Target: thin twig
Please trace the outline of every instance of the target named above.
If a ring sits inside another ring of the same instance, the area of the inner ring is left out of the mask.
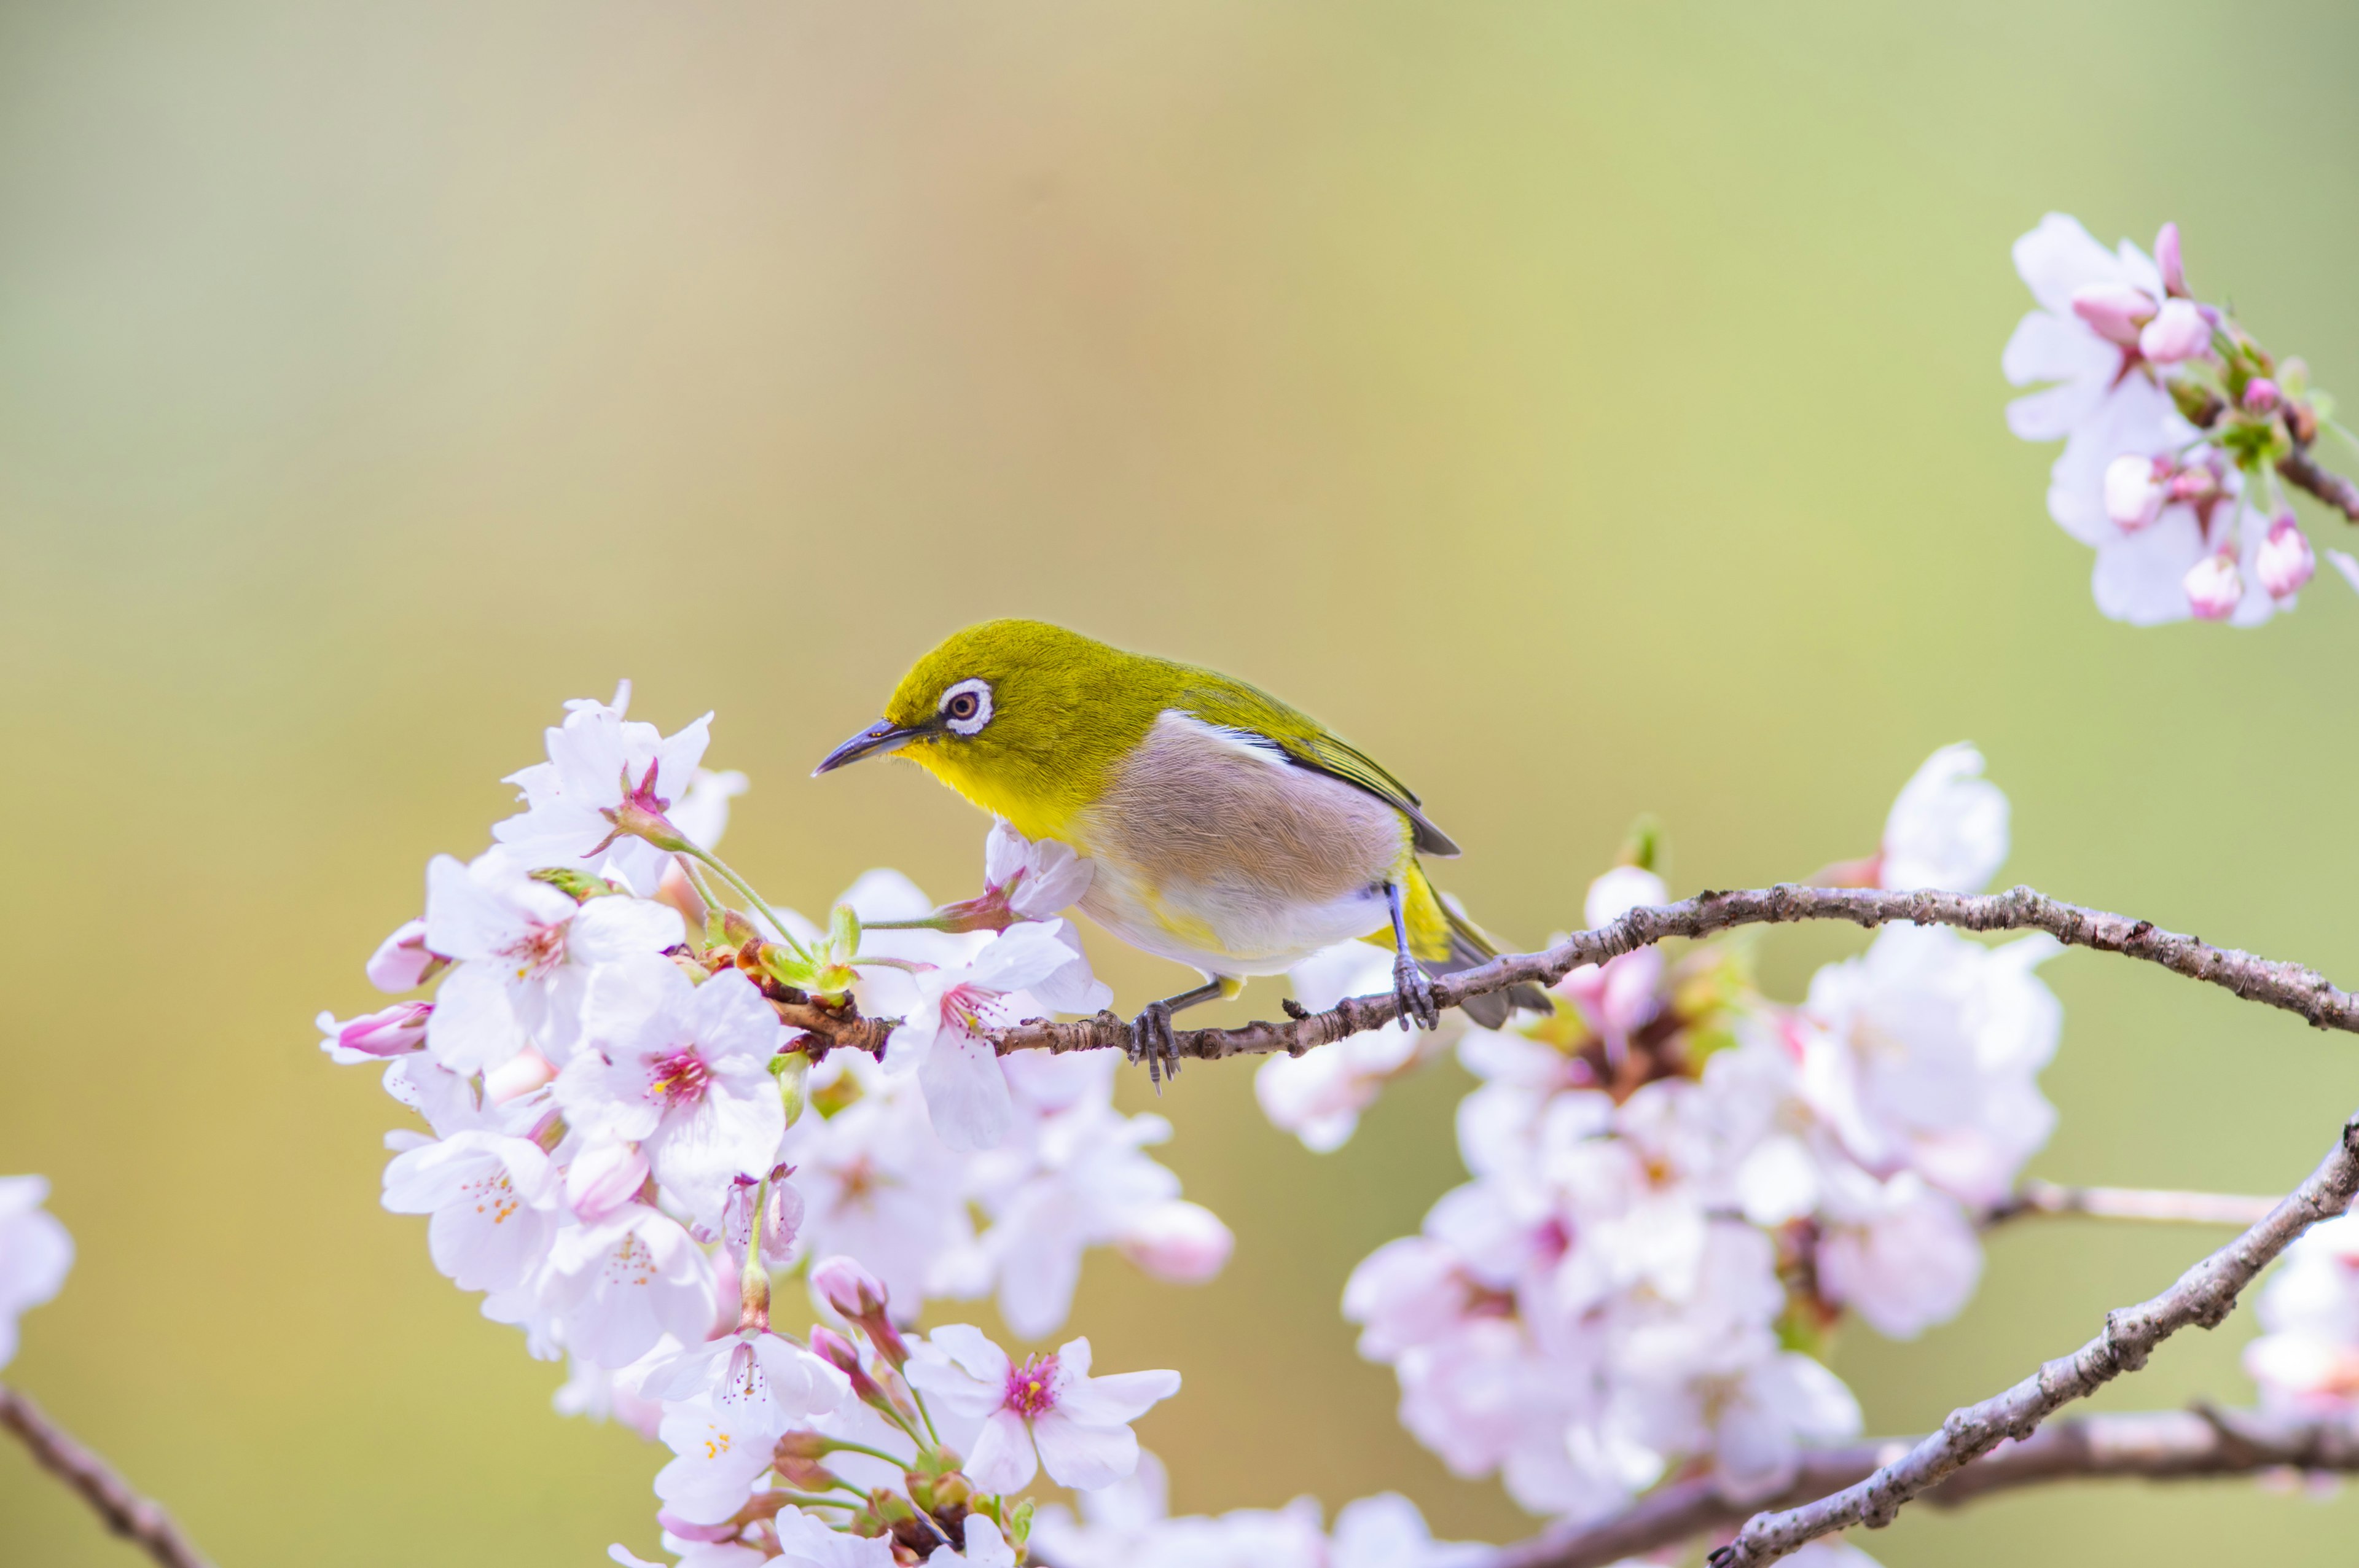
[[[129,1539],[165,1568],[212,1568],[209,1563],[180,1532],[162,1506],[140,1495],[102,1458],[60,1430],[27,1395],[0,1385],[0,1424],[24,1442],[37,1461],[82,1498],[114,1533]]]
[[[2242,1476],[2285,1468],[2321,1474],[2359,1472],[2359,1428],[2344,1418],[2299,1419],[2269,1411],[2202,1410],[2093,1414],[2055,1422],[2023,1442],[2002,1444],[1924,1495],[1923,1501],[1940,1508],[1957,1507],[1986,1494],[2049,1482],[2105,1478],[2162,1480]],[[1711,1476],[1698,1476],[1666,1485],[1616,1515],[1582,1528],[1552,1530],[1499,1550],[1481,1568],[1596,1568],[1735,1526],[1749,1510],[1723,1497]],[[1802,1502],[1860,1481],[1926,1440],[1890,1439],[1809,1453],[1794,1482],[1770,1502],[1775,1507]]]
[[[2259,1223],[2186,1271],[2173,1286],[2144,1303],[2108,1314],[2102,1332],[2070,1357],[2051,1361],[2006,1392],[1951,1412],[1940,1429],[1864,1478],[1807,1505],[1757,1515],[1711,1558],[1713,1568],[1752,1568],[1781,1559],[1812,1540],[1860,1523],[1875,1529],[1890,1522],[1903,1505],[2008,1438],[2027,1439],[2051,1412],[2143,1365],[2156,1346],[2187,1325],[2215,1326],[2232,1312],[2243,1289],[2311,1224],[2344,1212],[2359,1189],[2359,1114],[2344,1123],[2336,1145],[2307,1180]]]
[[[2172,1190],[2062,1185],[2032,1179],[2024,1183],[2014,1195],[1981,1216],[1985,1227],[2025,1217],[2079,1215],[2103,1218],[2162,1223],[2249,1227],[2264,1220],[2280,1200],[2277,1197]]]
[[[2299,447],[2277,462],[2277,471],[2285,480],[2341,512],[2350,521],[2359,524],[2359,485],[2317,464],[2304,447]]]
[[[1508,956],[1432,981],[1435,999],[1444,1008],[1528,982],[1552,984],[1578,966],[1601,962],[1671,937],[1696,938],[1744,925],[1835,919],[1870,927],[1897,923],[1948,925],[1973,931],[2040,930],[2069,945],[2125,954],[2230,990],[2242,997],[2297,1013],[2317,1027],[2359,1032],[2359,1000],[2306,967],[2209,945],[2140,920],[2060,902],[2024,886],[1996,895],[1777,885],[1767,889],[1706,892],[1670,905],[1639,908],[1595,930],[1578,932],[1538,952]],[[1293,1020],[1175,1033],[1178,1055],[1201,1059],[1282,1052],[1293,1055],[1395,1022],[1398,1002],[1387,993],[1346,999],[1331,1009]],[[1093,1017],[1064,1023],[1037,1020],[986,1033],[998,1051],[1127,1049],[1131,1025],[1110,1011]]]

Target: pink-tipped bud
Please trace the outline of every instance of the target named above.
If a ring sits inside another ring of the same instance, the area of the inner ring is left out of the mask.
[[[2223,552],[2205,557],[2190,568],[2182,581],[2192,613],[2198,618],[2215,621],[2225,619],[2234,613],[2244,597],[2244,587],[2234,555]]]
[[[838,1254],[821,1260],[810,1272],[810,1287],[818,1296],[841,1315],[853,1321],[885,1310],[888,1300],[887,1288],[853,1258]]]
[[[379,990],[396,994],[418,988],[446,962],[425,946],[425,923],[419,918],[405,923],[387,936],[368,960],[365,971],[369,981]]]
[[[2196,466],[2180,470],[2171,475],[2166,485],[2168,503],[2201,503],[2221,494],[2223,489],[2223,477],[2218,470],[2210,466]]]
[[[2141,328],[2157,316],[2158,303],[2141,290],[2121,284],[2100,284],[2082,288],[2075,293],[2071,300],[2072,311],[2101,337],[2125,348],[2137,347]]]
[[[2165,222],[2158,234],[2155,246],[2155,257],[2165,288],[2171,297],[2185,297],[2190,294],[2184,278],[2180,232],[2175,222]]]
[[[2172,473],[2169,460],[2125,453],[2111,461],[2104,475],[2104,505],[2109,517],[2125,532],[2134,532],[2154,523],[2166,503],[2166,486]]]
[[[385,1058],[423,1051],[428,1022],[432,1011],[432,1003],[419,1001],[398,1002],[379,1011],[342,1022],[323,1011],[314,1022],[323,1033],[322,1049],[332,1053],[353,1053],[363,1056]]]
[[[1195,1203],[1174,1199],[1148,1208],[1117,1238],[1116,1244],[1122,1255],[1152,1276],[1169,1282],[1192,1284],[1208,1281],[1219,1273],[1233,1252],[1234,1238],[1227,1226],[1215,1214]]]
[[[506,1062],[487,1072],[484,1080],[484,1097],[495,1105],[503,1104],[540,1088],[553,1080],[558,1073],[556,1067],[537,1051],[527,1046]]]
[[[2256,576],[2261,586],[2274,600],[2283,600],[2299,591],[2314,575],[2316,561],[2312,547],[2292,514],[2279,514],[2255,556]]]
[[[889,1293],[886,1286],[853,1259],[837,1254],[822,1260],[811,1271],[810,1288],[830,1308],[863,1329],[881,1357],[897,1368],[906,1365],[908,1351],[888,1313]]]
[[[2136,340],[2140,351],[2147,360],[2158,364],[2174,363],[2199,356],[2208,350],[2213,328],[2193,302],[2175,297],[2165,302],[2152,319],[2145,324]]]
[[[2281,404],[2282,393],[2277,383],[2266,377],[2257,377],[2247,383],[2240,398],[2241,406],[2247,412],[2263,415],[2273,413]]]
[[[635,1143],[603,1141],[593,1144],[576,1156],[565,1173],[565,1201],[576,1217],[586,1223],[596,1223],[636,1200],[649,1176],[649,1163],[646,1153]]]
[[[857,1346],[843,1336],[823,1325],[814,1325],[810,1332],[809,1345],[811,1351],[846,1375],[855,1397],[875,1408],[886,1411],[894,1408],[892,1400],[864,1367]]]

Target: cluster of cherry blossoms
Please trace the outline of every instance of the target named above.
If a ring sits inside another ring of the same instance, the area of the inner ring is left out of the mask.
[[[2245,1347],[2245,1367],[2259,1387],[2264,1406],[2300,1416],[2359,1419],[2359,1213],[2349,1213],[2310,1227],[2288,1248],[2258,1303],[2257,1314],[2265,1334]]]
[[[321,1014],[322,1049],[339,1064],[381,1063],[386,1089],[427,1125],[389,1134],[384,1206],[425,1217],[433,1263],[543,1357],[571,1358],[559,1409],[624,1420],[675,1453],[656,1481],[668,1547],[699,1568],[782,1558],[831,1564],[924,1558],[938,1547],[999,1563],[1023,1549],[1035,1464],[1068,1487],[1104,1487],[1130,1474],[1138,1450],[1127,1423],[1179,1387],[1174,1372],[1093,1377],[1086,1340],[1018,1362],[962,1325],[903,1338],[924,1298],[994,1295],[1011,1329],[1037,1338],[1064,1323],[1086,1249],[1110,1245],[1158,1278],[1201,1281],[1226,1261],[1229,1231],[1143,1151],[1170,1135],[1164,1119],[1113,1109],[1113,1056],[998,1058],[977,1031],[1058,1008],[1092,1010],[1107,1000],[1061,911],[1087,885],[1088,863],[998,828],[987,847],[985,893],[940,912],[903,876],[873,871],[846,894],[824,929],[768,904],[713,852],[743,777],[701,771],[707,719],[669,736],[625,717],[627,689],[612,704],[578,700],[548,737],[548,760],[512,776],[525,804],[472,863],[440,856],[428,867],[425,911],[379,946],[367,974],[385,991],[435,990],[349,1021]],[[784,1021],[856,1000],[870,1015],[897,1018],[881,1059],[828,1044]],[[800,1272],[827,1320],[798,1337],[771,1326],[774,1285]]]
[[[2163,225],[2151,256],[2126,240],[2107,252],[2076,219],[2053,212],[2014,244],[2015,264],[2039,307],[2024,317],[2006,347],[2001,367],[2013,384],[2051,384],[2008,405],[2009,428],[2028,441],[2065,440],[2052,470],[2048,506],[2057,524],[2096,552],[2092,589],[2103,614],[2140,625],[2193,617],[2252,626],[2291,606],[2315,569],[2315,555],[2279,484],[2279,464],[2301,459],[2332,416],[2332,399],[2311,387],[2302,361],[2271,355],[2222,307],[2197,301],[2187,284],[2176,224]],[[2359,587],[2359,562],[2330,551],[2338,567]]]
[[[1852,1393],[1809,1352],[1848,1310],[1885,1334],[1908,1337],[1962,1310],[1981,1272],[1977,1216],[2002,1201],[2054,1121],[2035,1079],[2056,1046],[2061,1011],[2034,970],[2057,946],[2042,935],[1986,946],[1944,927],[1884,929],[1863,956],[1821,968],[1800,1007],[1771,1002],[1752,985],[1743,939],[1707,941],[1675,960],[1654,946],[1566,976],[1555,1016],[1459,1036],[1459,1059],[1484,1082],[1459,1108],[1461,1152],[1474,1179],[1440,1198],[1419,1235],[1386,1243],[1357,1269],[1343,1297],[1364,1354],[1397,1368],[1405,1425],[1459,1475],[1498,1474],[1530,1509],[1580,1522],[1609,1513],[1667,1476],[1708,1472],[1736,1500],[1760,1498],[1789,1484],[1801,1449],[1853,1436],[1861,1418]],[[2007,853],[2007,804],[1971,746],[1939,751],[1899,795],[1876,856],[1829,869],[1821,880],[1861,885],[1981,889]],[[1313,1149],[1332,1148],[1410,1052],[1374,1047],[1318,1070],[1276,1060],[1264,1069],[1263,1105]],[[1593,927],[1668,895],[1647,865],[1624,864],[1593,883],[1584,916]],[[1300,989],[1338,985],[1326,970],[1358,959],[1337,954],[1297,979]]]

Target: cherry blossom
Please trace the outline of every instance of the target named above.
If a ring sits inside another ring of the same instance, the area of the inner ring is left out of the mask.
[[[395,1213],[429,1215],[429,1247],[435,1266],[463,1291],[503,1291],[519,1284],[547,1254],[557,1232],[561,1185],[545,1152],[532,1141],[472,1129],[397,1155],[384,1172],[383,1206]]]
[[[985,844],[985,898],[996,898],[1018,922],[1053,921],[1085,894],[1093,880],[1093,863],[1059,840],[1029,840],[1004,819],[996,819]]]
[[[565,1346],[593,1365],[620,1368],[640,1359],[667,1334],[684,1344],[701,1343],[713,1315],[712,1275],[704,1255],[678,1222],[645,1205],[633,1204],[596,1224],[562,1228],[557,1237],[537,1296],[561,1334]]]
[[[2003,789],[1984,776],[1984,755],[1970,743],[1959,742],[1938,749],[1902,787],[1887,817],[1877,863],[1876,885],[1899,890],[1928,888],[1973,892],[1986,887],[2008,855],[2010,806]]]
[[[1397,1021],[1299,1056],[1272,1054],[1256,1072],[1254,1090],[1270,1123],[1295,1135],[1313,1152],[1329,1152],[1343,1146],[1355,1130],[1360,1115],[1393,1078],[1447,1045],[1447,1033],[1422,1033]],[[1388,949],[1353,941],[1320,950],[1288,972],[1297,1001],[1313,1011],[1328,1010],[1346,997],[1384,992],[1391,987],[1392,957]]]
[[[1825,1186],[1823,1224],[1816,1252],[1816,1281],[1821,1294],[1831,1303],[1850,1307],[1886,1337],[1908,1339],[1958,1314],[1981,1278],[1982,1249],[1972,1217],[1954,1197],[1931,1188],[1912,1170],[1881,1181],[1856,1168],[1838,1163]]]
[[[786,1124],[783,1102],[769,1066],[787,1033],[769,1005],[743,973],[730,969],[697,984],[667,958],[645,958],[600,968],[585,1005],[585,1028],[592,1043],[560,1076],[556,1093],[569,1118],[583,1133],[641,1141],[657,1181],[676,1195],[699,1222],[716,1227],[732,1184],[741,1175],[758,1176],[772,1167]]]
[[[1027,1486],[1038,1465],[1059,1483],[1082,1491],[1106,1486],[1133,1472],[1139,1448],[1128,1423],[1180,1389],[1180,1374],[1166,1369],[1092,1378],[1090,1344],[1082,1337],[1069,1341],[1053,1353],[1013,1365],[1005,1352],[973,1326],[949,1324],[913,1347],[908,1375],[910,1384],[958,1413],[984,1420],[965,1469],[980,1487],[1001,1493]]]
[[[2265,1405],[2305,1414],[2347,1415],[2359,1411],[2359,1215],[2347,1214],[2312,1227],[2289,1247],[2257,1303],[2257,1316],[2265,1333],[2244,1348],[2244,1367],[2258,1384]]]
[[[989,942],[967,964],[935,968],[918,977],[918,993],[904,1022],[892,1036],[886,1061],[888,1071],[916,1074],[936,1130],[948,1148],[962,1152],[991,1148],[1004,1141],[1015,1127],[1015,1108],[996,1054],[976,1031],[1036,1014],[1042,1007],[1090,1012],[1111,1002],[1111,991],[1093,978],[1077,940],[1065,925],[1036,922],[1013,925]]]
[[[626,897],[597,897],[582,903],[546,883],[533,881],[506,855],[495,849],[468,865],[440,855],[428,867],[426,940],[434,952],[453,961],[438,989],[426,1043],[440,1062],[463,1074],[497,1066],[529,1043],[560,1065],[571,1054],[579,1038],[587,979],[596,967],[636,955],[653,956],[683,940],[684,932],[678,913],[661,904]]]
[[[1913,1168],[1929,1183],[1973,1206],[1992,1205],[2005,1195],[2025,1160],[2044,1143],[2056,1118],[2035,1079],[2057,1048],[2061,1008],[2033,969],[2062,948],[2044,935],[1986,948],[1951,929],[1904,926],[1885,927],[1863,957],[1823,967],[1812,979],[1800,1038],[1802,1097],[1827,1120],[1854,1159],[1878,1175]]]
[[[652,895],[660,885],[670,854],[642,839],[616,834],[614,816],[631,795],[660,814],[685,798],[708,743],[709,713],[667,739],[651,724],[624,719],[630,698],[629,683],[623,682],[612,705],[584,698],[569,701],[563,723],[546,731],[547,761],[523,769],[505,781],[518,785],[527,811],[494,826],[493,834],[513,861],[526,868],[561,867],[611,873],[641,895]]]
[[[415,989],[439,970],[446,959],[427,948],[425,920],[419,918],[406,922],[387,936],[369,959],[364,971],[373,986],[392,995]]]
[[[1206,1282],[1219,1274],[1234,1250],[1234,1238],[1229,1227],[1212,1210],[1183,1199],[1170,1199],[1135,1212],[1124,1222],[1113,1239],[1123,1256],[1157,1279],[1171,1283],[1194,1284]]]
[[[52,1300],[60,1290],[74,1258],[73,1241],[62,1224],[42,1208],[49,1195],[48,1179],[38,1175],[0,1176],[0,1368],[12,1361],[18,1343],[18,1319],[24,1312]]]
[[[891,1083],[866,1059],[836,1053],[810,1076],[814,1095],[853,1092],[856,1098],[832,1115],[806,1115],[787,1135],[784,1156],[797,1167],[792,1182],[805,1201],[801,1243],[813,1255],[844,1254],[855,1259],[880,1278],[909,1322],[924,1297],[964,1281],[945,1273],[946,1265],[971,1277],[978,1271],[962,1162],[936,1136],[914,1083]]]

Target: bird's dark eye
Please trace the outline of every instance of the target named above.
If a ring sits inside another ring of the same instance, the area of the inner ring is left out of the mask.
[[[949,699],[944,710],[951,719],[962,720],[972,719],[979,712],[979,700],[975,694],[969,692],[958,692]]]

